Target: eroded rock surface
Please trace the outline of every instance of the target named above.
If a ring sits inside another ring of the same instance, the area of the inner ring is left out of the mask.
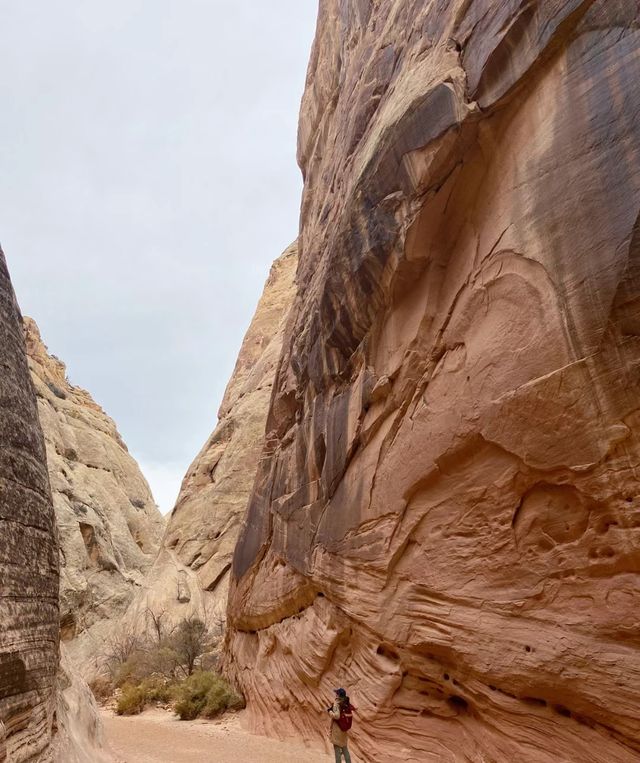
[[[227,387],[218,415],[218,424],[187,472],[169,522],[160,553],[147,577],[144,590],[136,599],[127,618],[143,627],[152,614],[173,622],[196,612],[212,621],[212,629],[223,628],[228,590],[229,571],[235,546],[264,442],[265,424],[287,316],[294,297],[294,278],[297,262],[297,246],[294,242],[273,264],[260,301],[243,341],[232,377]]]
[[[12,288],[4,256],[0,249],[0,354],[2,361],[0,382],[0,762],[53,761],[52,741],[56,724],[59,616],[58,603],[58,585],[59,577],[57,535],[46,462],[45,446],[38,418],[36,400],[29,374],[20,314]]]
[[[271,734],[327,734],[324,709],[335,685],[347,685],[358,710],[353,742],[366,761],[505,761],[598,763],[640,761],[640,375],[640,31],[638,3],[627,0],[382,0],[376,3],[322,0],[300,120],[299,157],[304,176],[297,299],[287,328],[267,426],[267,438],[247,519],[234,557],[227,664],[246,695],[254,728]]]
[[[38,401],[38,411],[45,439],[48,465],[61,548],[60,614],[61,634],[71,657],[78,667],[90,670],[95,656],[104,650],[104,640],[113,623],[122,616],[156,555],[163,530],[163,520],[154,502],[147,483],[118,433],[115,424],[85,390],[68,383],[64,363],[48,353],[34,320],[25,317],[24,326],[29,366]]]

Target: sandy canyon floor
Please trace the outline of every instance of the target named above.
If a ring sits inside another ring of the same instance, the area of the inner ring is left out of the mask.
[[[109,710],[102,710],[102,714],[107,740],[119,763],[233,763],[298,763],[303,760],[307,763],[326,763],[334,757],[318,749],[310,749],[293,741],[281,742],[251,734],[243,728],[241,715],[233,715],[216,722],[193,721],[189,722],[177,720],[172,714],[161,710],[150,710],[138,716],[119,717]]]

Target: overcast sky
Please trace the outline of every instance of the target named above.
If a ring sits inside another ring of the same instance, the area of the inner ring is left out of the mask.
[[[297,234],[301,181],[295,158],[297,116],[315,24],[318,0],[0,0],[1,22],[0,73],[0,236],[22,310],[36,319],[49,349],[66,362],[71,382],[87,388],[112,417],[143,470],[163,512],[172,508],[183,474],[216,423],[218,406],[272,261]]]

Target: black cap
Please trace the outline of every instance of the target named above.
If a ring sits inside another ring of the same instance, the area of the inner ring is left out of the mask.
[[[347,695],[346,690],[343,688],[337,688],[335,689],[334,690],[335,694],[339,696],[340,697],[346,697]]]

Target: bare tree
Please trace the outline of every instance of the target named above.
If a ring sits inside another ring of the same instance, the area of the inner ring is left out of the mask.
[[[127,626],[111,635],[107,641],[103,653],[103,660],[109,671],[113,674],[136,653],[142,649],[143,645],[143,640],[135,628]]]
[[[226,613],[220,606],[213,602],[205,602],[203,606],[203,622],[205,623],[212,645],[216,646],[223,641],[226,630]]]
[[[145,619],[149,624],[149,629],[154,635],[155,640],[158,645],[162,645],[175,629],[175,627],[169,627],[168,614],[164,607],[160,607],[156,609],[147,606],[144,613]]]

